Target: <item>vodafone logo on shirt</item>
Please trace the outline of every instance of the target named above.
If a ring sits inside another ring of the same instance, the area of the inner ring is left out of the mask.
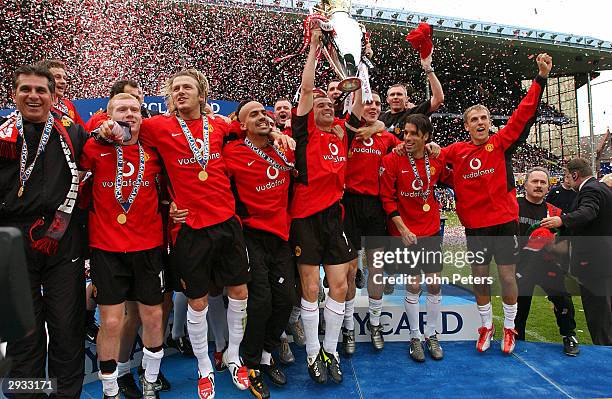
[[[328,161],[332,161],[336,163],[340,162],[344,162],[348,159],[344,156],[339,156],[339,147],[334,143],[329,143],[328,147],[330,152],[330,154],[325,154],[323,155],[323,159]]]
[[[267,175],[270,180],[272,180],[276,179],[279,175],[279,170],[277,169],[272,166],[268,166],[267,171]]]
[[[286,181],[286,178],[276,179],[280,176],[280,171],[276,168],[272,166],[268,166],[266,172],[267,176],[270,180],[268,183],[261,185],[256,186],[257,192],[260,192],[278,187],[284,185]]]
[[[197,161],[194,156],[190,158],[186,158],[178,159],[178,164],[182,166],[193,164],[197,164]],[[220,158],[220,153],[216,152],[218,153],[210,153],[209,156],[209,160],[221,159]]]
[[[135,175],[136,169],[133,163],[128,161],[126,164],[123,175],[122,187],[130,187],[135,186],[136,180],[126,179]],[[116,185],[114,181],[102,181],[102,187],[107,188],[112,188]],[[149,187],[150,182],[143,179],[141,185],[144,187]]]
[[[364,147],[355,147],[352,149],[353,153],[373,154],[378,156],[382,156],[382,151],[378,149],[372,148],[374,141],[372,137],[368,139],[363,141],[362,143]]]
[[[463,179],[474,179],[484,175],[493,174],[496,170],[493,168],[485,169],[481,170],[482,165],[482,161],[477,157],[469,160],[469,167],[473,172],[463,175]]]

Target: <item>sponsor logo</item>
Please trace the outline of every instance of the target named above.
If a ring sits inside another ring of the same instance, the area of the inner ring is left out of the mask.
[[[279,176],[280,171],[272,166],[268,166],[267,171],[268,172],[266,172],[269,179],[274,180]]]
[[[480,169],[482,164],[479,158],[473,158],[470,162],[470,168],[473,170],[478,170]]]
[[[179,136],[183,134],[182,132],[180,133],[173,133],[171,134],[173,138],[174,137]]]
[[[380,156],[382,156],[382,151],[380,150],[375,149],[371,148],[363,148],[357,147],[352,150],[355,153],[374,154]]]
[[[134,174],[135,170],[135,169],[134,165],[130,162],[128,161],[126,164],[128,168],[128,172],[126,174],[124,171],[123,176],[124,178],[129,177],[130,177]]]
[[[178,164],[182,166],[188,165],[191,164],[197,164],[195,157],[190,157],[192,158],[183,158],[178,160]],[[209,156],[209,161],[211,160],[220,159],[220,153],[211,153]]]
[[[337,145],[333,143],[329,143],[329,145],[330,155],[323,155],[323,159],[327,161],[332,161],[336,163],[341,162],[345,162],[347,159],[347,157],[337,155],[339,154],[339,149]]]
[[[267,183],[264,185],[260,185],[256,187],[256,192],[260,192],[278,187],[284,185],[286,181],[286,177],[278,180],[272,180]],[[270,177],[270,175],[267,176]]]
[[[418,191],[418,189],[416,189],[415,188],[415,192],[411,192],[400,191],[400,195],[404,197],[412,198],[416,198],[420,197],[419,193],[417,192],[416,191]]]
[[[490,143],[488,144],[486,144],[485,149],[488,152],[492,152],[494,149],[494,145]]]
[[[255,161],[256,160],[253,160],[249,162],[246,164],[250,167]]]
[[[110,153],[101,153],[100,156],[102,157],[112,154]]]
[[[374,141],[372,137],[371,137],[368,139],[363,141],[363,145],[367,147],[371,147],[374,143]]]
[[[423,185],[422,181],[420,184],[415,178],[412,183],[412,187],[414,191],[418,191],[422,190],[423,186]]]

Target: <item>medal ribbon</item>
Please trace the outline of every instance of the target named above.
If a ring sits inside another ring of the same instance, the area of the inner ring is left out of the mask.
[[[19,113],[16,122],[16,127],[22,139],[22,148],[20,160],[20,180],[21,188],[24,188],[26,183],[30,177],[31,173],[39,155],[43,153],[48,142],[53,125],[53,117],[50,113],[48,119],[44,127],[39,143],[35,157],[31,164],[26,167],[28,155],[27,145],[23,129],[23,121],[21,113]]]
[[[282,171],[288,171],[294,169],[294,164],[289,162],[284,154],[279,149],[272,145],[272,147],[276,153],[282,160],[286,166],[281,165],[269,156],[262,150],[253,144],[248,138],[244,139],[244,144],[273,167]]]
[[[123,148],[119,145],[115,145],[115,149],[117,154],[117,169],[115,183],[115,190],[114,194],[116,199],[123,209],[125,213],[128,213],[135,199],[141,185],[143,178],[145,166],[145,156],[144,151],[140,143],[138,143],[139,153],[139,163],[137,179],[128,197],[127,201],[123,199],[122,191],[124,159],[123,158]]]
[[[420,196],[422,197],[425,203],[427,203],[427,199],[429,196],[431,190],[430,189],[431,177],[429,161],[426,151],[424,155],[424,160],[427,179],[427,186],[426,190],[423,190],[424,184],[418,172],[414,158],[409,154],[407,155],[409,160],[416,180],[420,185],[422,193]]]
[[[209,159],[209,130],[208,117],[202,115],[203,123],[203,148],[200,152],[197,147],[196,142],[187,125],[184,120],[177,115],[176,117],[195,159],[204,171],[206,169]]]

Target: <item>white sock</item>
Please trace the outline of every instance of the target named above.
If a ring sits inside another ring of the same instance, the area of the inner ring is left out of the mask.
[[[289,320],[289,323],[293,324],[297,322],[299,318],[301,311],[300,307],[294,306],[291,313]]]
[[[287,335],[285,331],[284,330],[281,334],[280,338],[283,339],[288,339]]]
[[[483,326],[489,329],[492,327],[493,318],[492,311],[492,307],[490,302],[484,305],[477,305],[478,311],[480,315],[481,319],[482,326]]]
[[[345,302],[345,311],[344,316],[343,327],[348,330],[354,330],[354,312],[355,298],[352,299]]]
[[[336,352],[340,331],[344,320],[345,304],[344,302],[338,302],[329,297],[328,296],[324,310],[325,328],[325,334],[323,342],[323,347],[325,351],[332,354]]]
[[[262,354],[260,364],[265,365],[271,365],[271,353],[268,352],[264,350],[262,350]]]
[[[177,339],[184,336],[184,328],[187,315],[187,298],[184,294],[180,292],[176,292],[174,297],[173,312],[172,339]]]
[[[143,354],[142,363],[145,364],[146,362],[145,374],[145,378],[148,382],[152,383],[156,382],[158,377],[161,361],[164,355],[163,349],[157,352],[151,352],[145,347],[143,350]]]
[[[420,294],[416,294],[406,291],[406,294],[404,304],[405,309],[408,319],[410,330],[410,339],[416,338],[421,339],[421,336],[419,326],[419,315],[420,311],[419,298]]]
[[[428,337],[432,336],[441,331],[441,293],[436,294],[432,294],[428,293],[426,297],[426,319],[425,336]]]
[[[369,298],[369,321],[372,326],[376,326],[380,325],[380,318],[382,310],[383,299],[377,299]]]
[[[503,302],[504,322],[504,328],[510,329],[514,329],[515,327],[515,319],[517,312],[517,303],[511,305],[504,303]]]
[[[309,357],[315,356],[318,354],[320,347],[318,332],[319,316],[318,301],[310,302],[303,298],[301,300],[301,316],[304,328],[306,345],[306,352]]]
[[[197,358],[200,375],[204,377],[213,372],[212,364],[208,355],[208,332],[206,316],[208,312],[208,307],[201,311],[196,311],[188,304],[187,319],[187,327],[194,354]]]
[[[241,364],[239,354],[239,350],[244,334],[246,323],[247,313],[246,315],[247,303],[247,299],[240,300],[227,297],[229,301],[227,312],[227,319],[229,336],[227,354],[227,359],[229,362],[233,362],[237,364]]]
[[[226,336],[228,333],[227,314],[222,294],[215,296],[208,296],[209,311],[208,316],[210,326],[215,340],[216,352],[222,352],[225,348],[227,343]]]
[[[100,371],[98,374],[103,386],[103,393],[108,396],[112,396],[116,395],[119,391],[119,387],[117,382],[118,372],[116,368],[112,374],[102,374]]]
[[[130,373],[130,364],[129,360],[126,362],[117,362],[117,366],[118,378]]]

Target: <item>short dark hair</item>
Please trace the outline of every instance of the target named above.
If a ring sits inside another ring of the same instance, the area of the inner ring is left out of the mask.
[[[255,101],[251,99],[246,99],[248,100],[244,100],[240,101],[235,112],[236,119],[240,122],[240,120],[239,115],[241,110],[244,106],[245,105],[253,101]]]
[[[406,124],[414,124],[417,128],[418,131],[422,133],[422,135],[429,134],[427,142],[430,142],[433,138],[433,126],[430,120],[426,115],[420,114],[411,114],[406,117],[404,127],[404,129]]]
[[[139,87],[139,83],[133,80],[119,80],[112,85],[110,92],[110,98],[111,98],[120,93],[124,93],[125,87],[125,86],[129,86],[127,85],[137,88]]]
[[[50,90],[51,94],[55,93],[55,80],[53,76],[47,68],[37,65],[23,65],[17,69],[14,73],[12,83],[13,91],[16,91],[19,77],[22,75],[31,76],[31,75],[48,78],[48,89]]]
[[[336,78],[332,78],[334,79],[331,79],[328,83],[326,87],[327,90],[329,90],[329,86],[330,84],[335,82],[339,83],[342,81]]]
[[[574,158],[569,161],[566,166],[567,171],[571,174],[572,173],[577,172],[580,177],[587,177],[593,175],[593,171],[590,165],[589,161],[583,158]]]
[[[35,65],[41,67],[48,69],[53,68],[58,68],[66,70],[66,67],[64,62],[58,59],[49,59],[45,60],[41,60]]]
[[[274,103],[274,108],[278,102],[286,101],[289,102],[290,106],[293,107],[293,105],[290,99],[286,97],[279,97]]]

